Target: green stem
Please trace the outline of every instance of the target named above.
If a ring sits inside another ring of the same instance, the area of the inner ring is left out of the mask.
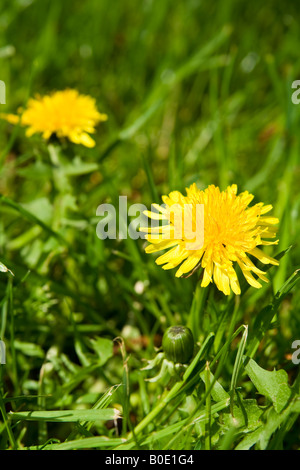
[[[142,420],[128,436],[128,440],[129,440],[136,436],[144,430],[160,413],[169,403],[181,390],[189,378],[198,363],[210,340],[214,333],[210,333],[207,337],[202,346],[193,360],[185,372],[183,376],[183,381],[175,383],[171,390],[165,395],[154,409]]]
[[[15,328],[14,321],[13,298],[13,289],[12,284],[13,282],[11,277],[8,281],[7,292],[7,298],[8,310],[10,318],[10,345],[12,361],[12,369],[13,381],[15,386],[16,394],[18,394],[19,387],[18,374],[16,354],[15,345]]]
[[[211,450],[211,428],[210,430],[211,424],[211,404],[210,383],[210,373],[209,364],[207,361],[205,369],[205,378],[206,400],[206,413],[205,434],[205,449],[207,450]]]
[[[191,330],[194,336],[195,341],[197,341],[200,335],[201,331],[201,322],[203,315],[204,308],[208,293],[208,288],[202,288],[200,282],[198,282],[196,288],[192,304],[190,311],[188,320],[187,325]]]
[[[0,393],[0,409],[3,419],[5,427],[7,431],[8,436],[12,449],[16,450],[15,449],[17,448],[17,444],[14,437],[7,415],[4,402],[2,396],[1,391]]]
[[[128,440],[129,440],[134,436],[136,436],[144,430],[160,413],[168,404],[172,399],[179,391],[182,385],[182,382],[177,382],[170,391],[166,395],[158,404],[135,428],[128,436]]]

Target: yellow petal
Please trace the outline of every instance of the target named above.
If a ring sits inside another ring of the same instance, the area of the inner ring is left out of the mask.
[[[257,247],[248,252],[264,264],[268,264],[279,265],[279,261],[271,257],[258,248]]]
[[[188,273],[197,265],[200,260],[200,257],[194,256],[195,257],[191,256],[185,260],[177,271],[175,275],[177,277],[179,277],[183,275],[184,274]]]
[[[1,113],[0,116],[0,118],[5,120],[14,125],[18,124],[20,120],[20,116],[12,114],[7,114]]]
[[[82,133],[80,136],[80,143],[85,146],[89,148],[91,148],[95,147],[96,144],[94,140],[86,133]]]
[[[241,291],[238,279],[237,278],[233,278],[229,276],[230,284],[232,290],[236,295],[240,295],[241,293]]]
[[[154,234],[159,234],[166,233],[170,232],[169,236],[170,235],[174,233],[174,227],[170,225],[162,225],[164,226],[152,227],[140,227],[139,231]]]
[[[173,262],[171,263],[176,263],[178,258],[182,256],[182,250],[181,246],[177,245],[176,247],[170,250],[166,253],[162,255],[158,258],[156,260],[156,264],[160,265],[166,263]]]
[[[206,263],[206,266],[204,270],[203,277],[201,285],[202,287],[206,287],[211,281],[212,283],[213,268],[213,264],[210,258]],[[203,263],[202,261],[202,265],[203,267]]]
[[[256,288],[261,288],[262,286],[252,275],[249,269],[250,268],[245,267],[245,265],[241,262],[238,259],[238,263],[248,283],[252,286]]]
[[[150,218],[154,220],[167,220],[166,216],[162,214],[156,213],[146,210],[147,211],[143,211],[143,214]]]
[[[229,295],[230,293],[229,277],[226,274],[218,265],[215,265],[213,274],[214,280],[217,286],[225,295]]]
[[[175,259],[173,259],[167,264],[161,267],[164,269],[171,269],[177,267],[181,262],[187,258],[188,254],[189,253],[185,252],[180,256],[179,256]]]
[[[259,225],[274,225],[279,223],[279,219],[275,217],[260,217],[259,220]]]
[[[154,209],[159,210],[157,211],[164,213],[162,214],[167,214],[168,212],[169,211],[165,208],[159,205],[160,204],[153,203],[152,205]]]
[[[264,214],[272,210],[273,206],[271,204],[269,205],[263,206],[261,209],[261,214]]]
[[[148,253],[154,253],[171,247],[178,244],[178,241],[176,240],[166,240],[168,241],[163,241],[157,244],[153,244],[149,245],[145,248],[145,252]]]

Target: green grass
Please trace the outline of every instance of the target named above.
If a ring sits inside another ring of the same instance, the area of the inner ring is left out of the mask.
[[[196,1],[117,1],[99,0],[32,0],[2,1],[0,9],[0,79],[6,83],[6,103],[0,111],[13,113],[35,94],[73,87],[96,98],[99,110],[108,115],[108,121],[100,124],[95,135],[97,146],[91,149],[69,144],[48,146],[38,135],[27,139],[23,129],[0,120],[0,261],[14,273],[0,272],[0,338],[6,344],[6,364],[0,365],[0,449],[196,449],[258,449],[295,450],[300,448],[297,424],[300,393],[299,366],[291,362],[293,340],[300,339],[299,277],[300,257],[299,127],[300,106],[292,104],[292,82],[300,78],[300,61],[297,47],[299,14],[297,1],[281,4],[229,0],[220,3]],[[175,189],[181,191],[195,181],[201,190],[213,183],[224,190],[228,184],[237,184],[239,192],[247,190],[255,194],[255,201],[274,205],[273,215],[279,218],[279,245],[267,251],[280,259],[280,266],[268,269],[269,283],[258,290],[243,284],[241,297],[226,297],[213,285],[201,290],[198,272],[186,279],[176,279],[173,271],[164,271],[155,264],[155,256],[145,254],[143,240],[98,240],[96,207],[103,203],[118,204],[119,195],[128,196],[128,204],[161,202],[161,196]],[[195,355],[180,381],[165,384],[148,382],[160,369],[142,371],[146,360],[154,359],[167,326],[184,324],[192,328],[197,344]]]

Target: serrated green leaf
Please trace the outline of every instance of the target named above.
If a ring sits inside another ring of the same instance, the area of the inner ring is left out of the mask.
[[[259,393],[268,398],[273,404],[276,412],[280,413],[286,406],[291,396],[292,391],[288,384],[288,375],[283,369],[276,371],[277,370],[271,371],[265,370],[259,366],[253,359],[246,358],[246,362],[245,369],[250,379]]]
[[[248,450],[254,445],[258,442],[261,433],[261,429],[257,428],[259,429],[257,429],[244,437],[235,448],[235,450]]]
[[[264,416],[264,421],[263,425],[249,434],[246,435],[239,443],[235,448],[235,450],[249,450],[253,445],[257,444],[258,447],[263,450],[266,449],[272,436],[292,414],[300,414],[299,397],[291,401],[291,402],[285,410],[279,414],[275,410],[273,407],[267,412],[266,416]]]
[[[227,399],[229,399],[229,395],[218,381],[215,381],[212,388],[211,393],[212,399],[217,402]],[[200,376],[204,383],[205,383],[205,371],[204,371],[200,373]],[[210,383],[213,383],[214,377],[214,375],[210,372],[209,371],[210,379]]]
[[[228,428],[235,427],[244,432],[248,433],[255,430],[262,425],[261,418],[264,410],[258,406],[255,399],[244,399],[234,403],[233,409],[233,413],[224,413],[223,419],[225,424]]]

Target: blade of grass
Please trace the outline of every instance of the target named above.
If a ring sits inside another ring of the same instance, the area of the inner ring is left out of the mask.
[[[122,356],[123,364],[123,368],[122,391],[122,408],[123,412],[122,421],[122,435],[126,434],[127,428],[130,424],[129,412],[130,390],[129,380],[128,361],[129,357],[127,355],[124,341],[122,337],[117,337],[114,341],[118,342],[120,346]]]
[[[10,420],[40,421],[51,422],[75,422],[83,420],[86,421],[103,421],[114,420],[120,417],[120,412],[116,409],[104,409],[96,410],[92,409],[86,410],[74,410],[70,410],[38,411],[10,412],[8,415]]]
[[[203,47],[202,47],[170,76],[170,79],[163,83],[160,81],[148,98],[142,108],[144,110],[136,120],[118,133],[109,144],[100,157],[99,161],[102,162],[120,143],[133,137],[137,131],[141,129],[163,104],[170,91],[174,89],[175,84],[179,83],[187,77],[199,70],[200,65],[206,62],[208,57],[222,44],[227,40],[231,33],[232,29],[227,25],[210,41]],[[221,61],[221,65],[225,65],[227,62]]]
[[[210,391],[210,371],[209,364],[207,361],[206,365],[205,370],[204,376],[205,374],[205,379],[206,401],[206,407],[205,405],[206,413],[205,434],[205,449],[210,451],[211,447],[211,394],[207,392]]]
[[[25,219],[38,225],[50,235],[57,239],[70,249],[71,249],[70,245],[69,244],[61,234],[52,230],[49,226],[39,219],[33,214],[20,205],[9,198],[5,196],[0,194],[0,204],[2,203],[10,207],[15,210],[25,218]]]
[[[275,296],[273,302],[272,302],[261,310],[256,319],[253,327],[253,331],[250,344],[247,350],[247,356],[252,358],[254,355],[265,333],[269,328],[272,321],[277,312],[280,305],[283,300],[290,291],[297,283],[300,279],[300,269],[292,274],[289,278],[278,291]]]
[[[17,449],[17,444],[15,440],[13,432],[10,425],[8,417],[6,411],[5,406],[2,395],[1,390],[0,391],[0,409],[4,423],[5,428],[7,432],[7,433],[12,449]],[[1,364],[0,367],[2,367]]]
[[[232,416],[233,416],[233,411],[234,399],[235,389],[237,385],[238,377],[240,372],[241,366],[243,363],[243,356],[246,344],[248,333],[248,327],[247,325],[243,325],[245,329],[241,339],[237,353],[236,359],[234,364],[231,381],[230,388],[230,408]]]
[[[71,450],[88,449],[97,448],[106,450],[108,448],[114,448],[124,442],[124,439],[120,438],[111,438],[100,436],[90,437],[73,440],[58,444],[49,444],[43,447],[42,449],[37,447],[29,447],[25,450],[48,450],[46,451],[53,450]]]

